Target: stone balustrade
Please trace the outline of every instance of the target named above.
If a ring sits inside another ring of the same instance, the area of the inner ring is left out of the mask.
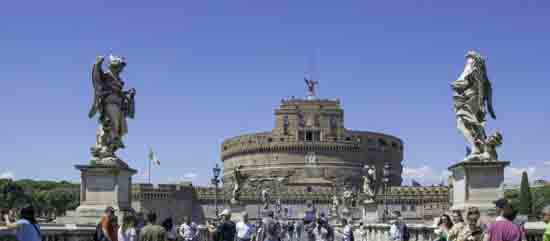
[[[95,232],[95,226],[67,225],[41,225],[40,231],[41,231],[43,241],[89,241],[93,240],[93,236]],[[14,232],[9,230],[3,229],[0,226],[0,241],[17,241],[14,235]]]
[[[95,232],[95,226],[57,225],[42,225],[41,230],[43,241],[91,241]],[[435,239],[434,228],[433,226],[413,224],[409,224],[410,237],[410,241],[431,241]],[[366,232],[365,236],[367,241],[385,241],[389,240],[389,224],[368,224],[366,227]],[[537,223],[533,224],[529,223],[526,225],[527,233],[527,241],[542,241],[542,237],[544,230],[544,225]],[[16,241],[13,231],[0,228],[0,241]],[[199,228],[200,232],[198,241],[211,241],[210,236],[205,226],[200,225]],[[362,241],[358,229],[355,229],[355,240]]]
[[[423,225],[417,224],[409,224],[408,226],[410,234],[410,241],[430,241],[435,240],[434,226]],[[385,241],[389,240],[389,224],[367,224],[366,227],[366,232],[365,236],[367,241]],[[544,230],[544,225],[536,224],[530,224],[526,225],[527,233],[527,241],[542,241],[542,237]],[[355,239],[359,241],[364,240],[360,237],[358,229],[355,229],[354,233]]]

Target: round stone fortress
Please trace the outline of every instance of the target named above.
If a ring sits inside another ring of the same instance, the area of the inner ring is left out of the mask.
[[[394,186],[400,186],[402,181],[403,142],[398,138],[387,134],[346,129],[344,123],[344,113],[339,100],[319,99],[315,98],[301,99],[292,98],[282,100],[280,107],[275,110],[275,128],[270,132],[263,132],[244,135],[226,139],[221,146],[221,158],[223,162],[223,175],[225,187],[231,187],[233,183],[233,171],[235,167],[241,166],[241,172],[251,180],[266,177],[277,177],[288,176],[288,182],[284,187],[289,189],[312,190],[331,189],[344,186],[354,187],[361,191],[364,165],[375,165],[379,182],[381,180],[383,167],[388,162],[391,166],[391,174],[390,183]]]

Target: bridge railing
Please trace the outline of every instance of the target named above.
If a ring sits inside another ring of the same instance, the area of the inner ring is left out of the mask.
[[[42,241],[91,241],[95,232],[95,226],[57,225],[45,225],[41,227]],[[410,234],[410,241],[431,241],[436,239],[433,226],[424,225],[410,224],[408,226]],[[366,224],[365,237],[367,241],[385,241],[389,240],[389,224]],[[530,224],[526,225],[528,241],[542,241],[542,237],[544,230],[544,225],[540,224]],[[7,230],[0,227],[0,241],[16,241],[13,231]],[[212,241],[212,237],[205,226],[200,225],[199,228],[199,236],[198,241]],[[355,228],[355,240],[361,241],[362,239],[359,234],[359,230]]]

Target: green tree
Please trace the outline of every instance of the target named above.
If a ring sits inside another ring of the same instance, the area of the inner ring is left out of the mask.
[[[530,188],[528,178],[527,172],[523,172],[521,182],[520,189],[519,202],[520,200],[519,207],[519,213],[524,215],[528,215],[532,213],[532,208],[533,206],[532,201],[533,197],[532,197]]]

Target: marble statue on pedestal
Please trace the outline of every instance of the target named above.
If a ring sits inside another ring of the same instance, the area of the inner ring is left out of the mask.
[[[363,179],[363,192],[366,194],[367,198],[364,202],[373,202],[376,194],[376,171],[374,166],[365,165],[366,175],[362,177]]]
[[[459,78],[450,84],[453,90],[454,110],[457,121],[457,127],[465,137],[470,146],[468,149],[465,161],[497,161],[497,156],[496,147],[502,144],[502,134],[497,132],[488,137],[485,130],[486,117],[487,113],[495,120],[496,116],[492,104],[492,87],[487,75],[485,60],[479,53],[470,50],[466,55],[466,64],[464,69]]]
[[[125,147],[122,139],[124,135],[128,133],[126,118],[134,118],[135,112],[135,106],[134,97],[137,91],[132,88],[127,91],[123,89],[125,83],[122,80],[120,75],[126,65],[126,58],[109,55],[110,62],[108,66],[109,71],[103,73],[102,66],[105,58],[101,56],[97,57],[92,69],[92,81],[94,92],[94,97],[91,109],[88,114],[89,118],[93,118],[99,112],[99,122],[96,140],[96,144],[91,148],[92,162],[98,164],[109,164],[121,162],[115,155],[117,149]]]
[[[240,201],[240,197],[242,188],[246,179],[246,177],[241,173],[242,166],[238,166],[234,168],[233,176],[234,174],[233,183],[234,185],[232,193],[231,203],[234,204],[238,204]]]
[[[262,189],[261,194],[261,200],[263,204],[263,208],[265,209],[269,209],[269,207],[271,200],[269,191],[266,187],[266,189]]]
[[[338,208],[340,204],[340,200],[339,200],[338,196],[334,195],[332,197],[331,207],[330,212],[331,210],[331,214],[336,215],[338,214]]]

